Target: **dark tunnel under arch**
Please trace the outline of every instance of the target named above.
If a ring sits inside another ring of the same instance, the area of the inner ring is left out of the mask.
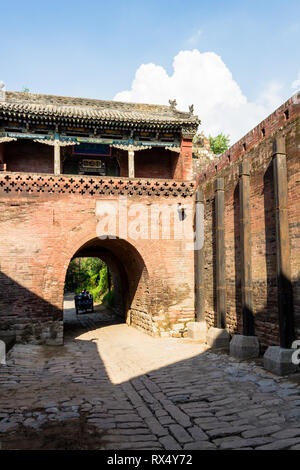
[[[131,313],[136,310],[149,314],[149,281],[148,272],[144,260],[136,248],[126,240],[118,238],[110,238],[102,239],[95,237],[82,245],[73,255],[70,261],[76,258],[83,257],[97,257],[106,263],[109,268],[113,280],[114,288],[114,312],[129,325],[132,323]]]

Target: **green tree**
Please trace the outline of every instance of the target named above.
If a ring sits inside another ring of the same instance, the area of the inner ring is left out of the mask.
[[[228,134],[227,136],[221,133],[215,137],[209,136],[210,147],[213,153],[217,155],[218,155],[226,151],[229,147],[230,140],[230,136]]]
[[[95,257],[88,257],[84,258],[77,258],[71,261],[67,271],[65,283],[65,292],[74,292],[78,293],[84,289],[88,290],[93,296],[95,301],[98,302],[106,300],[108,305],[111,305],[113,301],[113,291],[110,292],[108,275],[109,276],[107,265],[100,259]]]
[[[25,93],[29,93],[30,91],[30,89],[26,87],[23,87],[22,92]]]

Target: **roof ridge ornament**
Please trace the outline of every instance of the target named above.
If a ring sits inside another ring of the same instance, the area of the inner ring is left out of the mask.
[[[189,114],[192,115],[193,115],[194,111],[194,105],[193,104],[189,106]]]
[[[169,99],[169,103],[172,110],[175,111],[176,111],[177,102],[175,98],[174,100]]]
[[[5,85],[3,81],[0,81],[0,101],[5,101],[6,97],[5,94],[6,96],[5,88],[4,90],[5,86]]]

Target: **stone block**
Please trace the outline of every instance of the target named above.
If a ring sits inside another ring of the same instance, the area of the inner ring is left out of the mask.
[[[264,355],[264,365],[265,369],[277,375],[281,376],[290,374],[296,372],[298,368],[298,366],[292,362],[292,356],[295,351],[294,349],[286,349],[279,346],[269,346]]]
[[[199,341],[201,343],[205,343],[206,341],[207,331],[207,327],[206,322],[191,322],[187,324],[187,337],[191,339]]]
[[[213,349],[229,349],[229,346],[230,336],[226,329],[212,327],[208,330],[207,334],[206,341],[208,345],[209,346]]]
[[[258,337],[254,336],[234,335],[230,343],[230,356],[243,360],[258,357],[259,355],[259,344]]]
[[[1,331],[0,329],[0,340],[4,342],[6,346],[6,353],[12,348],[16,341],[16,336],[15,332],[11,331]]]

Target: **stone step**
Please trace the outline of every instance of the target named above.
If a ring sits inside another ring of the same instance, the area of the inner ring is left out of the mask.
[[[4,342],[6,345],[6,353],[12,348],[16,341],[16,334],[12,332],[8,331],[1,331],[0,329],[0,340],[4,341]]]

